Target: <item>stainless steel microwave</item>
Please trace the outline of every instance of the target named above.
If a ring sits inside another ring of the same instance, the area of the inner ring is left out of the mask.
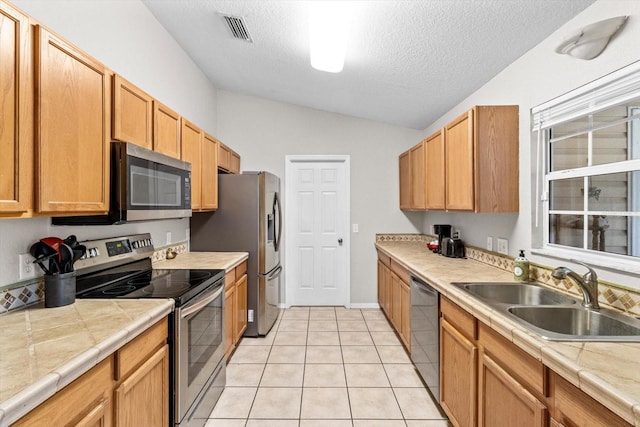
[[[68,217],[54,217],[51,222],[55,225],[85,225],[118,224],[135,221],[191,217],[191,164],[126,142],[111,142],[110,210],[107,215],[78,216]]]

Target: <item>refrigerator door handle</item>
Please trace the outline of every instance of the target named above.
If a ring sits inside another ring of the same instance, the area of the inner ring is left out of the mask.
[[[279,265],[267,278],[267,280],[272,280],[277,277],[279,276],[282,271],[283,267]]]
[[[277,191],[274,195],[273,214],[275,215],[277,207],[277,211],[278,223],[277,230],[274,237],[274,245],[275,251],[279,251],[279,247],[281,242],[282,224],[282,215],[280,203]]]

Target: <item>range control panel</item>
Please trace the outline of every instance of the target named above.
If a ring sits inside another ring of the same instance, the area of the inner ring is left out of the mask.
[[[111,266],[114,262],[120,264],[153,256],[154,248],[150,233],[139,234],[103,239],[85,241],[79,242],[87,247],[86,255],[76,262],[75,267],[78,270],[105,268]]]

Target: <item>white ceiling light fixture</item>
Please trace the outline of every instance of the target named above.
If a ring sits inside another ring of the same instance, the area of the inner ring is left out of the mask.
[[[569,55],[579,59],[590,60],[600,55],[604,50],[612,37],[624,24],[629,16],[619,16],[594,23],[582,28],[562,42],[556,49],[556,53]]]
[[[343,70],[353,10],[352,1],[336,1],[308,1],[309,16],[310,61],[313,68],[322,71],[337,73]]]

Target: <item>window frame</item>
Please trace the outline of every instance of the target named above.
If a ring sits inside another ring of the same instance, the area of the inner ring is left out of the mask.
[[[588,137],[588,162],[587,166],[555,171],[551,171],[551,129],[556,126],[576,120],[640,98],[640,60],[603,77],[532,109],[532,170],[535,174],[532,179],[532,253],[556,258],[577,260],[616,271],[640,274],[640,259],[635,254],[640,253],[640,243],[633,245],[629,244],[629,255],[622,255],[585,249],[588,245],[588,226],[583,227],[584,239],[583,248],[576,248],[549,242],[550,232],[550,215],[566,213],[563,210],[550,210],[550,186],[552,181],[570,178],[584,178],[585,184],[584,189],[588,188],[588,176],[640,171],[640,158],[605,164],[591,165],[592,133],[602,128],[589,126],[583,133]],[[600,214],[629,217],[628,232],[630,236],[634,227],[640,228],[640,210],[616,211],[588,211],[588,191],[584,191],[582,207],[582,211],[566,211],[572,215],[582,215],[585,225],[591,216]],[[635,178],[629,184],[629,193],[633,187],[640,189],[640,178]],[[629,140],[629,144],[634,144],[634,148],[640,150],[636,141]],[[640,113],[640,106],[630,105],[629,110],[636,109]],[[628,129],[632,128],[633,119],[627,119]],[[635,201],[633,206],[638,205],[640,201]]]

